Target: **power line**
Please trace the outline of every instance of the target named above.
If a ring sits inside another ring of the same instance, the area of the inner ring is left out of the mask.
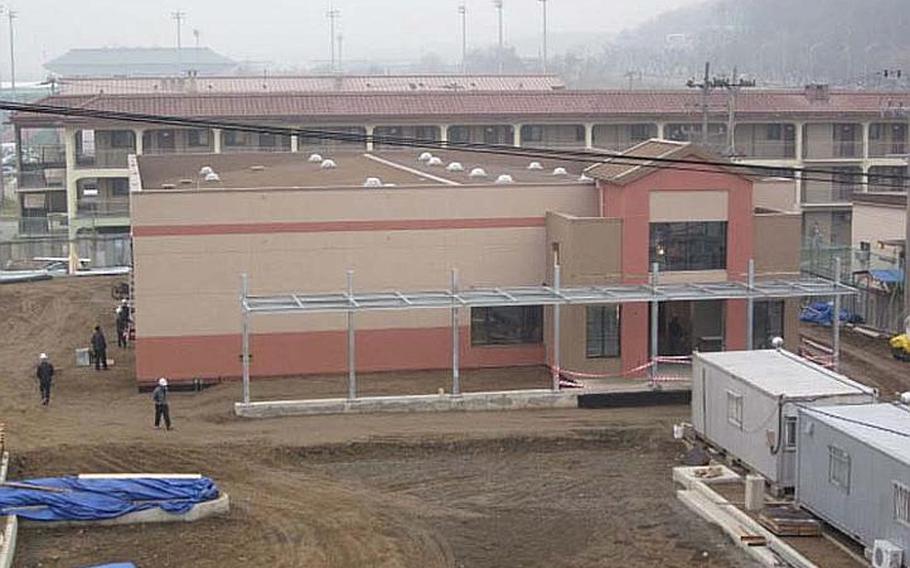
[[[58,106],[0,101],[0,109],[20,112],[127,122],[198,128],[209,128],[289,136],[301,136],[312,139],[362,143],[370,142],[405,147],[445,150],[456,150],[475,153],[578,162],[593,164],[608,160],[613,164],[636,166],[646,165],[655,168],[716,174],[716,168],[739,171],[745,175],[755,175],[759,172],[766,172],[781,177],[831,183],[839,178],[860,185],[869,185],[869,176],[881,180],[897,180],[898,184],[877,183],[877,187],[903,189],[908,176],[888,174],[845,173],[822,169],[765,166],[722,161],[655,157],[590,151],[558,150],[543,148],[518,148],[513,146],[423,139],[274,126],[201,119]],[[811,173],[827,177],[811,177]]]

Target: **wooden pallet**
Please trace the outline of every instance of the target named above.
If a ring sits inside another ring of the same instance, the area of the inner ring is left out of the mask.
[[[765,508],[757,518],[761,524],[777,536],[795,536],[800,537],[821,536],[821,526],[820,522],[804,511],[791,506]]]

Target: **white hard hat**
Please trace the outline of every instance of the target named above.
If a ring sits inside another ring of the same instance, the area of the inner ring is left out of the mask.
[[[46,353],[42,353],[39,355],[39,359],[42,360],[47,360],[48,358],[47,354]]]
[[[121,304],[126,305],[128,302],[128,300],[124,298],[123,300],[122,298]]]
[[[164,387],[166,387],[168,384],[167,379],[163,377],[162,377],[158,379],[158,385]]]

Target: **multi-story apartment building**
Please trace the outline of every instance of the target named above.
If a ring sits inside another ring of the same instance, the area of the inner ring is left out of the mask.
[[[392,87],[385,91],[373,91],[368,81],[349,82],[343,91],[329,91],[327,85],[310,92],[281,90],[308,86],[264,82],[259,92],[237,92],[253,88],[244,83],[219,82],[220,89],[152,89],[153,80],[141,84],[110,84],[110,92],[56,95],[43,100],[44,104],[123,112],[230,121],[361,135],[363,141],[338,141],[315,135],[285,136],[216,129],[187,129],[23,113],[12,117],[23,163],[19,182],[24,232],[32,234],[67,228],[71,236],[83,230],[126,230],[129,225],[127,159],[129,155],[249,152],[330,152],[340,149],[382,150],[392,147],[367,137],[379,136],[562,149],[594,149],[620,151],[649,138],[702,142],[702,95],[689,91],[573,91],[551,86],[527,90],[523,81],[513,81],[496,91],[465,89]],[[803,90],[740,92],[736,98],[734,120],[730,121],[728,94],[716,91],[708,98],[708,147],[741,162],[778,168],[809,168],[822,171],[799,180],[804,239],[823,244],[849,244],[851,229],[851,194],[865,190],[864,173],[875,190],[896,189],[890,176],[904,171],[908,146],[908,119],[903,110],[910,108],[910,93],[847,92],[814,85]],[[34,149],[28,142],[33,131],[50,128],[59,133],[59,144]]]

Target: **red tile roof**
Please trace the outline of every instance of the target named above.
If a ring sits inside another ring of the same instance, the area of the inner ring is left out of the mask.
[[[696,121],[700,115],[700,95],[693,91],[569,91],[452,92],[286,93],[83,95],[75,96],[59,95],[40,100],[42,104],[81,107],[90,109],[184,117],[241,119],[248,118],[294,120],[302,122],[340,122],[356,120],[384,120],[401,117],[439,121],[457,118],[485,121],[534,119],[557,120],[638,119],[643,118]],[[737,116],[787,119],[820,117],[830,119],[834,117],[851,115],[869,117],[896,115],[899,110],[910,109],[910,93],[832,92],[826,100],[811,100],[801,91],[769,91],[756,90],[742,92],[737,99]],[[719,92],[711,95],[709,106],[718,121],[726,114],[727,95]],[[56,120],[20,113],[13,116],[13,121],[48,123]]]

